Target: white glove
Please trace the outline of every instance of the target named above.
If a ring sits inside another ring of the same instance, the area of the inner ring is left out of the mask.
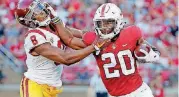
[[[150,52],[149,53],[146,51],[142,49],[140,49],[141,52],[145,54],[145,56],[144,57],[140,57],[138,56],[134,53],[135,56],[139,62],[145,63],[149,63],[156,62],[158,59],[159,61],[159,58],[160,54],[152,49],[153,48],[150,48]]]
[[[95,52],[96,55],[99,55],[100,51],[101,51],[99,47],[93,44],[94,47],[96,51]]]

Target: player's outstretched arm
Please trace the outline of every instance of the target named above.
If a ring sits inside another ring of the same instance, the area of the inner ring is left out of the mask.
[[[72,52],[66,52],[56,47],[52,46],[48,43],[45,43],[33,49],[33,52],[35,52],[39,55],[41,55],[45,57],[58,63],[64,64],[69,66],[70,65],[77,62],[81,60],[90,54],[95,51],[95,49],[92,45],[80,50],[76,50]]]
[[[54,24],[55,29],[57,30],[58,36],[62,39],[65,44],[71,48],[76,49],[78,50],[86,47],[86,46],[83,42],[81,38],[77,38],[80,37],[81,37],[80,34],[80,32],[74,29],[72,31],[72,28],[66,28],[61,22],[57,22],[59,23]],[[72,34],[76,33],[78,37],[76,37]],[[75,31],[77,32],[72,32]]]
[[[76,49],[81,49],[85,47],[86,47],[86,46],[81,39],[82,35],[81,30],[78,30],[74,28],[66,27],[62,21],[57,17],[57,13],[55,11],[51,6],[47,4],[47,6],[46,4],[47,8],[49,11],[51,15],[52,20],[52,24],[56,30],[58,34],[58,36],[62,39],[65,44],[71,48]]]
[[[88,31],[85,31],[74,28],[67,26],[65,27],[71,32],[73,36],[81,39],[84,33]]]
[[[85,48],[80,50],[76,50],[71,52],[65,52],[65,51],[60,49],[60,48],[55,47],[51,45],[49,44],[51,43],[44,43],[32,49],[31,53],[33,56],[33,53],[36,53],[36,55],[41,55],[45,57],[58,63],[64,64],[69,66],[70,65],[79,61],[86,57],[95,51],[98,50],[104,46],[105,46],[105,44],[110,40],[102,40],[104,41],[98,40],[100,41],[97,41],[93,44],[89,46],[88,46]]]

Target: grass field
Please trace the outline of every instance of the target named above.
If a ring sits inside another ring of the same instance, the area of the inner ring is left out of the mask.
[[[19,85],[21,78],[21,76],[15,73],[10,69],[8,68],[6,68],[3,70],[7,77],[8,77],[4,84],[0,85],[0,97],[20,97],[19,94]],[[65,86],[64,87],[64,92],[58,96],[61,97],[95,97],[94,94],[95,94],[93,90],[90,87],[86,86],[73,86],[67,85]],[[165,88],[165,92],[166,96],[164,97],[178,97],[178,85],[174,86],[176,87],[170,88]]]

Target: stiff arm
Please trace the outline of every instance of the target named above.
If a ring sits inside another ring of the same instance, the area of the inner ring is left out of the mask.
[[[73,28],[66,26],[65,27],[63,23],[57,23],[59,24],[55,24],[54,26],[57,31],[58,35],[63,41],[67,46],[73,49],[79,50],[80,49],[87,47],[82,40],[82,36],[84,31]]]

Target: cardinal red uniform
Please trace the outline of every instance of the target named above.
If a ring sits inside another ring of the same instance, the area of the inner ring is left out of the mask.
[[[142,37],[141,32],[139,28],[135,26],[130,26],[125,28],[120,32],[119,36],[116,41],[112,42],[111,43],[111,44],[101,51],[99,55],[95,56],[96,59],[99,67],[101,76],[104,83],[109,93],[114,96],[119,96],[128,94],[134,91],[139,88],[142,84],[142,79],[137,69],[137,65],[136,60],[133,53],[137,43],[137,40],[141,38]]]

